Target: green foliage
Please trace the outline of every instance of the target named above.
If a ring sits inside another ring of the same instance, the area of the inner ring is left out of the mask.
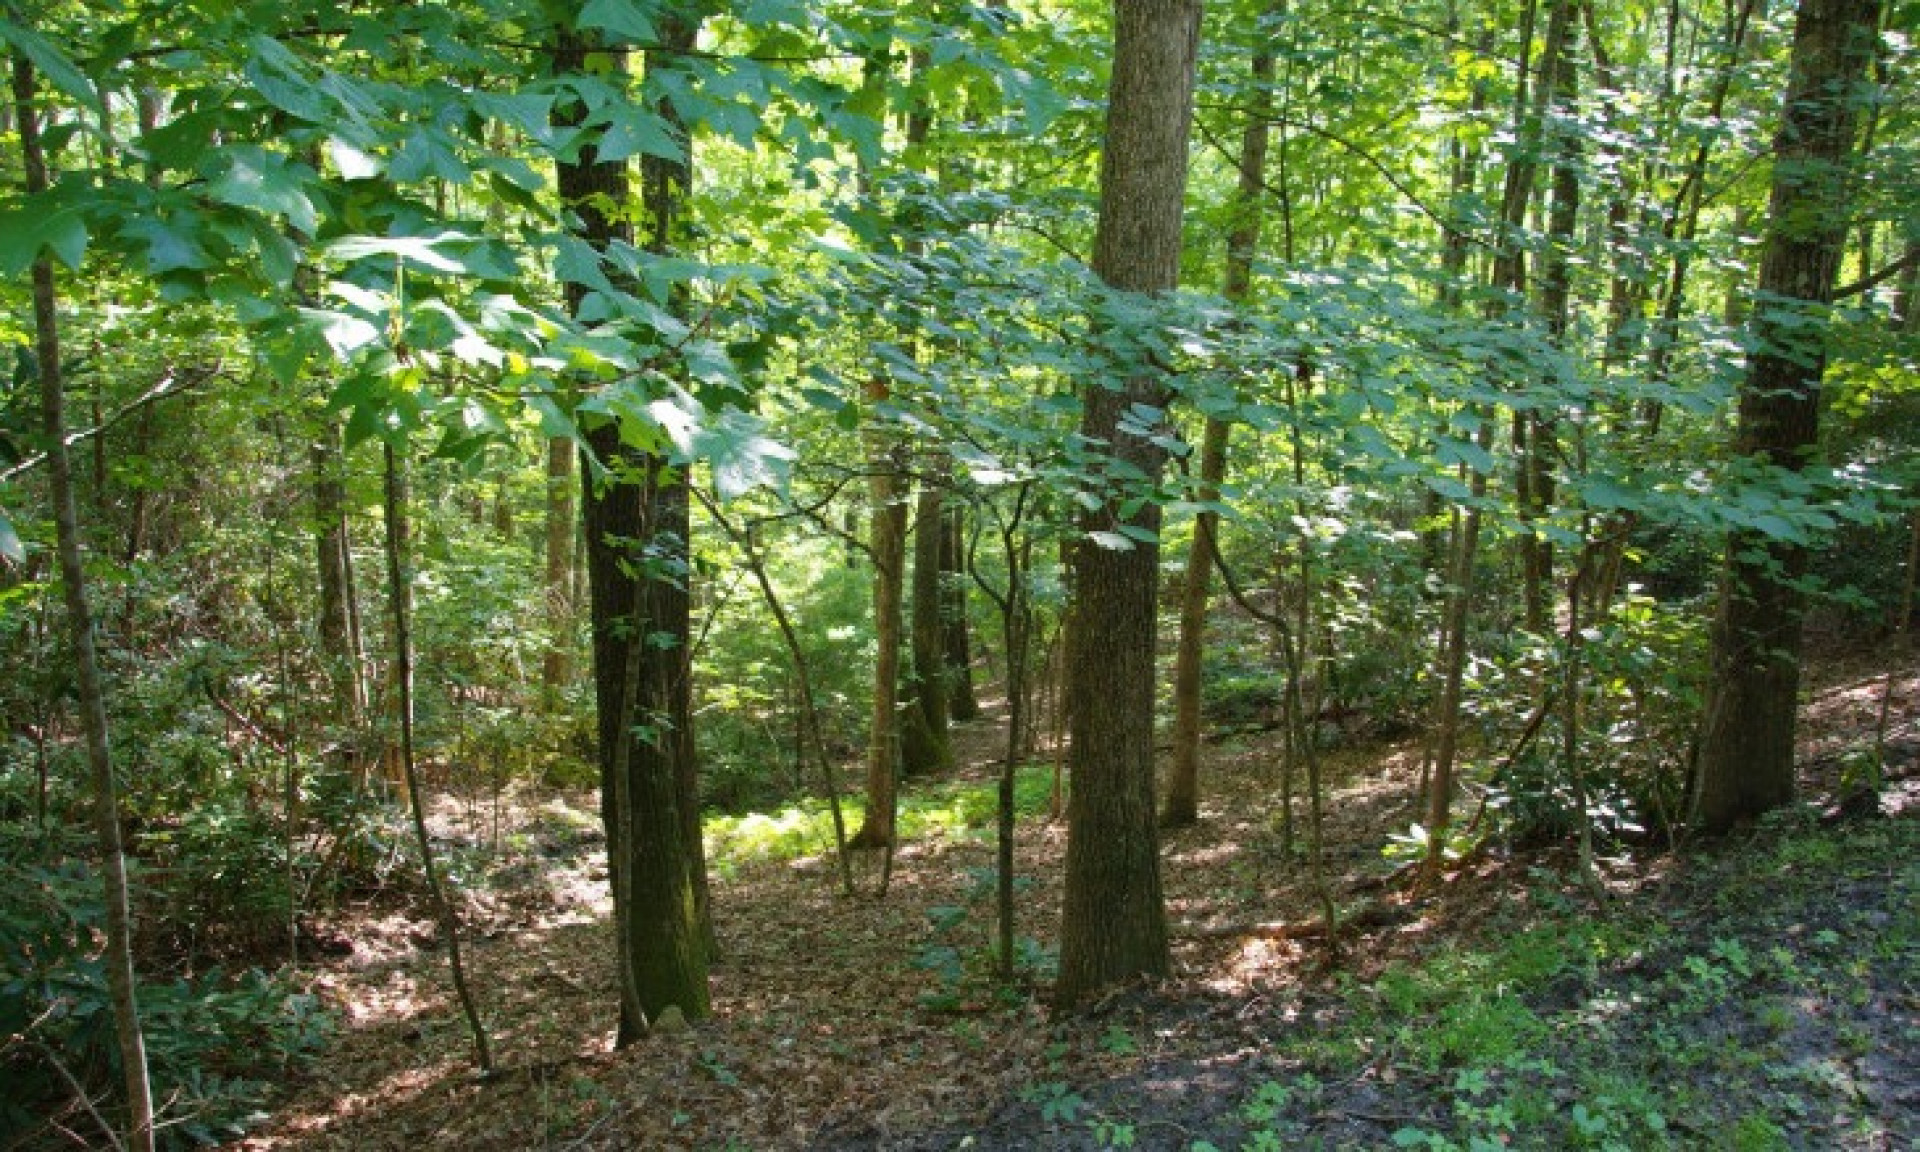
[[[723,871],[756,861],[785,860],[832,852],[831,816],[824,800],[807,799],[773,813],[713,814],[705,819],[709,862]],[[897,830],[904,839],[974,840],[989,836],[997,808],[994,783],[950,782],[904,792],[900,799]],[[1052,784],[1049,768],[1032,764],[1021,769],[1016,780],[1016,815],[1029,818],[1047,812]],[[847,822],[857,825],[863,809],[859,800],[847,797],[842,803]]]
[[[38,1138],[43,1120],[69,1093],[61,1068],[90,1086],[116,1083],[119,1055],[97,933],[104,918],[98,879],[79,863],[51,868],[5,862],[0,871],[0,1025],[12,1039],[1,1051],[0,1134],[9,1140]],[[172,1148],[207,1144],[233,1138],[259,1118],[259,1109],[281,1078],[321,1048],[331,1025],[315,998],[257,970],[232,978],[216,967],[194,978],[143,983],[139,991],[156,1099],[166,1101],[166,1144]]]

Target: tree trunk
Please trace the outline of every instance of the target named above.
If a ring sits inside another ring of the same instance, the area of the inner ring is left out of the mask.
[[[1436,662],[1440,687],[1432,725],[1431,780],[1427,800],[1427,854],[1422,871],[1429,880],[1440,871],[1448,839],[1473,594],[1481,524],[1481,504],[1489,484],[1485,470],[1470,469],[1467,507],[1456,510],[1448,584]],[[1512,111],[1517,148],[1506,168],[1497,236],[1488,278],[1496,293],[1487,306],[1488,321],[1498,321],[1507,313],[1509,300],[1524,295],[1527,283],[1525,256],[1519,234],[1532,193],[1537,166],[1536,154],[1551,78],[1544,78],[1529,98],[1528,70],[1536,7],[1531,1],[1524,11],[1519,38],[1521,69]],[[1554,0],[1542,59],[1551,62],[1560,59],[1569,28],[1572,0]],[[1492,447],[1494,415],[1483,409],[1477,442],[1483,451]]]
[[[414,729],[411,568],[409,556],[410,520],[408,516],[404,461],[390,442],[384,448],[384,505],[395,686],[399,715],[399,759],[424,875],[438,925],[447,947],[450,977],[475,1046],[477,1068],[483,1075],[492,1072],[490,1044],[465,976],[457,915],[434,860],[416,768]]]
[[[141,1152],[152,1152],[155,1145],[154,1113],[133,961],[129,887],[102,679],[97,661],[94,626],[86,583],[71,460],[66,438],[65,399],[52,258],[42,251],[31,267],[31,291],[42,420],[56,532],[56,543],[88,763],[94,791],[94,815],[101,856],[106,918],[106,947],[103,959],[111,1000],[129,1112],[126,1146]],[[48,191],[49,180],[34,103],[36,75],[26,55],[17,49],[12,54],[12,88],[28,194],[35,197]]]
[[[1076,624],[1070,631],[1067,676],[1072,781],[1057,1003],[1070,1008],[1117,981],[1166,974],[1170,962],[1154,814],[1154,696],[1159,546],[1137,541],[1128,549],[1100,548],[1083,539],[1073,551],[1071,586]],[[1116,0],[1114,62],[1109,92],[1093,270],[1109,285],[1123,291],[1150,293],[1173,289],[1178,279],[1188,142],[1201,10],[1200,0]],[[1139,472],[1145,485],[1157,483],[1165,453],[1148,439],[1121,430],[1121,416],[1133,403],[1163,408],[1168,395],[1161,379],[1142,372],[1115,390],[1096,380],[1084,386],[1082,434]],[[1130,518],[1122,516],[1120,494],[1108,493],[1103,507],[1083,518],[1083,528],[1110,532],[1127,525],[1157,537],[1161,514],[1151,500]]]
[[[949,695],[949,715],[953,721],[967,721],[979,717],[980,708],[974,689],[971,671],[972,657],[965,574],[964,508],[957,504],[943,511],[940,558],[942,605],[942,628],[945,672]]]
[[[333,695],[330,712],[333,723],[343,731],[341,763],[353,777],[356,790],[364,786],[365,762],[359,742],[369,703],[353,603],[355,594],[350,559],[350,546],[338,427],[329,419],[312,445],[314,525],[319,593],[319,643]]]
[[[669,1006],[691,1020],[710,1013],[708,969],[712,944],[691,723],[689,512],[684,476],[622,442],[618,425],[610,422],[585,431],[586,446],[602,467],[581,469],[604,824],[608,832],[623,989],[618,1046],[639,1039]],[[591,143],[582,146],[575,162],[555,165],[561,200],[579,219],[581,237],[598,249],[632,237],[630,224],[606,213],[630,200],[630,184],[624,164],[601,162]],[[670,250],[690,170],[687,164],[648,155],[642,165],[642,199],[653,252]],[[594,34],[562,28],[553,53],[555,75],[586,74],[592,57],[612,56]],[[661,57],[693,47],[698,25],[668,13],[658,17]],[[658,111],[691,148],[669,101],[660,97]],[[569,309],[577,316],[586,294],[582,285],[566,287]],[[568,109],[561,119],[578,123],[579,110]]]
[[[1188,826],[1198,819],[1198,756],[1201,722],[1201,670],[1211,575],[1211,554],[1204,542],[1215,538],[1219,517],[1214,511],[1201,511],[1198,516],[1181,594],[1180,628],[1174,674],[1174,719],[1172,762],[1159,820],[1164,827]],[[1236,218],[1228,238],[1223,293],[1230,301],[1242,302],[1250,295],[1252,265],[1260,240],[1266,159],[1271,128],[1271,90],[1275,74],[1275,57],[1264,49],[1252,56],[1250,72],[1254,93],[1252,116],[1243,131],[1235,203]],[[1226,468],[1230,428],[1224,421],[1209,417],[1204,428],[1199,464],[1198,501],[1215,502]]]
[[[574,563],[573,545],[576,528],[574,501],[576,448],[570,440],[557,438],[548,441],[545,502],[543,591],[546,609],[549,645],[542,662],[542,693],[549,708],[556,707],[560,697],[572,677],[575,607],[571,586]]]
[[[873,597],[876,648],[867,758],[866,807],[861,827],[849,843],[855,848],[882,848],[894,843],[897,799],[898,692],[907,510],[899,495],[899,479],[894,455],[885,442],[885,433],[871,432],[869,457],[873,470],[869,482],[870,513],[869,547],[874,566]],[[868,380],[865,391],[870,404],[884,400],[890,389],[884,377]]]
[[[1799,6],[1782,122],[1776,137],[1766,243],[1753,309],[1754,354],[1739,396],[1735,456],[1769,468],[1799,471],[1817,447],[1820,386],[1825,363],[1826,317],[1846,240],[1856,113],[1878,30],[1879,0],[1803,0]],[[1806,570],[1808,550],[1750,532],[1730,535],[1712,635],[1712,675],[1698,768],[1695,821],[1703,831],[1716,832],[1793,800],[1794,746],[1804,593],[1797,583]]]
[[[938,484],[923,482],[914,507],[912,594],[909,636],[913,667],[912,700],[908,710],[913,720],[903,733],[903,771],[907,774],[946,774],[954,765],[948,732],[949,720],[942,621],[941,555],[944,491]]]

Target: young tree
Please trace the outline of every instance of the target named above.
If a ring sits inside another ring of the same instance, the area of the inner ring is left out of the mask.
[[[1740,391],[1734,449],[1737,458],[1765,469],[1804,470],[1817,446],[1821,380],[1826,362],[1827,316],[1850,225],[1851,166],[1858,108],[1877,40],[1879,0],[1802,0],[1798,7],[1787,89],[1777,136],[1766,238],[1750,328],[1757,348]],[[1719,831],[1792,800],[1794,793],[1794,742],[1808,550],[1805,544],[1742,530],[1729,536],[1712,634],[1712,675],[1697,771],[1695,822],[1704,831]]]
[[[1117,494],[1108,493],[1102,508],[1085,516],[1083,528],[1104,533],[1131,528],[1130,548],[1108,548],[1084,539],[1075,546],[1070,586],[1074,604],[1066,668],[1072,781],[1057,1003],[1072,1007],[1102,988],[1134,976],[1166,974],[1170,960],[1154,818],[1154,707],[1159,509],[1149,500],[1128,517]],[[1107,285],[1125,292],[1159,293],[1177,286],[1201,3],[1197,0],[1116,0],[1113,61],[1102,161],[1093,269]],[[1123,413],[1164,408],[1169,396],[1164,381],[1142,367],[1114,386],[1097,379],[1084,384],[1081,434],[1150,484],[1158,480],[1166,453],[1151,437],[1123,428]]]
[[[1181,827],[1197,821],[1198,789],[1198,755],[1201,721],[1201,673],[1212,566],[1210,542],[1218,531],[1219,513],[1206,509],[1196,516],[1195,536],[1181,592],[1180,627],[1174,674],[1175,716],[1171,767],[1160,816],[1162,826]],[[1259,245],[1266,188],[1265,169],[1271,125],[1271,90],[1275,76],[1275,56],[1270,47],[1261,47],[1251,56],[1252,114],[1242,133],[1234,206],[1235,218],[1228,236],[1223,295],[1231,301],[1244,302],[1250,294],[1253,263]],[[1200,454],[1197,498],[1204,502],[1216,501],[1226,470],[1230,427],[1224,420],[1209,417],[1205,423]]]
[[[110,751],[104,688],[96,655],[94,624],[88,596],[67,432],[56,288],[51,255],[41,250],[31,265],[34,348],[57,540],[57,550],[94,799],[95,823],[100,846],[106,913],[106,949],[104,963],[113,1009],[129,1115],[127,1146],[145,1152],[155,1148],[154,1107],[136,991],[128,881],[116,782]],[[29,196],[46,194],[51,182],[41,140],[41,111],[36,105],[36,69],[18,45],[11,54],[13,106]]]

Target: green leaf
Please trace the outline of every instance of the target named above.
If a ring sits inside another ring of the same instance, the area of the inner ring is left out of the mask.
[[[644,44],[654,42],[658,37],[649,13],[629,0],[591,0],[580,12],[577,22],[581,28],[601,28],[627,41]]]
[[[254,145],[240,145],[225,151],[225,168],[212,181],[207,193],[217,201],[267,214],[284,216],[292,227],[309,234],[317,229],[317,213],[307,193],[309,171],[281,156]]]
[[[685,162],[685,149],[671,135],[660,117],[638,108],[626,107],[615,111],[611,122],[598,144],[598,159],[603,162],[615,162],[639,153],[677,162]]]
[[[372,256],[398,257],[424,271],[462,274],[472,271],[468,263],[437,248],[436,244],[467,239],[456,233],[445,233],[432,237],[392,237],[352,236],[333,241],[325,250],[330,257],[348,262]]]
[[[730,501],[759,487],[783,489],[795,453],[764,434],[765,422],[752,414],[731,407],[715,415],[685,390],[675,389],[672,395],[648,404],[647,413],[671,439],[679,462],[686,463],[702,460],[709,462],[716,492],[722,501]]]
[[[83,261],[88,241],[88,234],[82,210],[78,205],[62,203],[57,192],[52,196],[31,201],[20,208],[0,214],[0,273],[10,278],[24,272],[39,256],[43,248],[50,248],[55,256],[69,268],[77,270]]]
[[[147,269],[156,274],[181,269],[203,269],[210,266],[211,261],[192,231],[182,228],[169,218],[158,216],[144,216],[127,221],[122,227],[122,233],[132,239],[146,242]]]
[[[450,136],[436,129],[416,128],[395,152],[389,163],[389,177],[397,183],[410,183],[436,178],[455,184],[465,185],[471,178],[470,171],[457,155]]]
[[[40,72],[58,89],[96,114],[102,114],[103,110],[98,94],[91,80],[54,45],[36,32],[0,19],[0,38],[25,55]]]

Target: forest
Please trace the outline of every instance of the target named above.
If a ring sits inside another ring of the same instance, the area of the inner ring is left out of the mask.
[[[0,0],[9,86],[0,131],[0,1149],[1582,1149],[1892,1149],[1920,1144],[1920,2],[1908,0],[527,0]]]

